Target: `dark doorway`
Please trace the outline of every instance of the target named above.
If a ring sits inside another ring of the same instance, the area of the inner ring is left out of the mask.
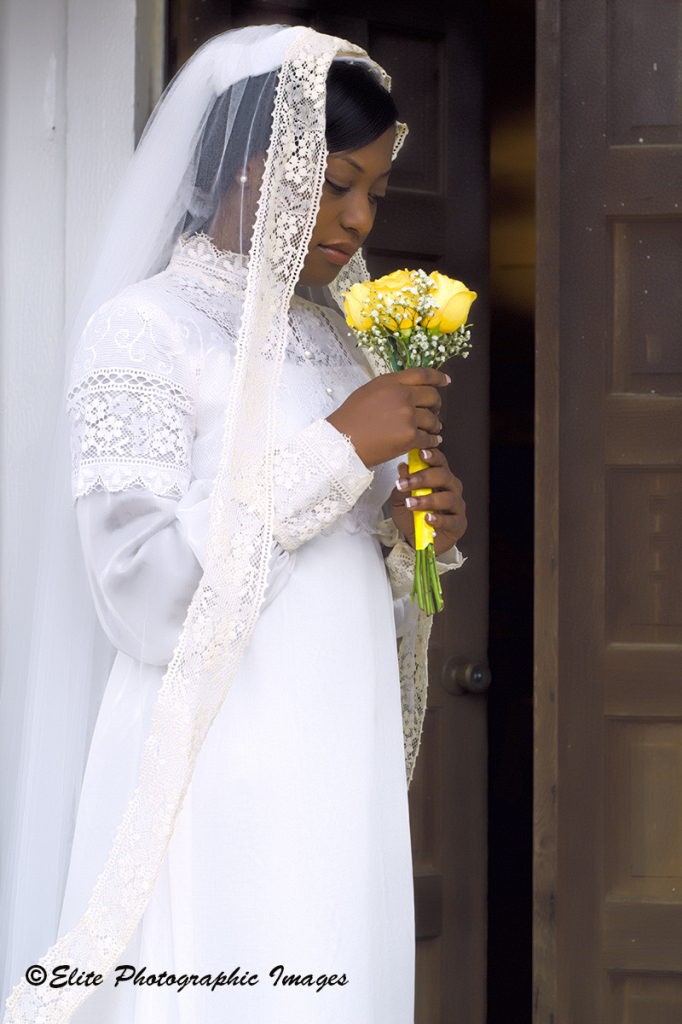
[[[489,693],[489,865],[488,1024],[530,1024],[532,1013],[533,612],[534,339],[534,0],[491,0],[489,94],[491,123],[491,412],[490,487],[490,624],[489,657],[493,681]]]

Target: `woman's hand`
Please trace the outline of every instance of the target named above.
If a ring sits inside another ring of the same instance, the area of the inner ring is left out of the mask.
[[[428,511],[426,522],[437,531],[433,542],[436,555],[446,551],[462,537],[466,529],[465,503],[462,497],[462,484],[452,473],[443,452],[427,449],[420,452],[423,461],[428,464],[428,468],[409,476],[408,464],[404,463],[399,464],[399,481],[391,496],[391,510],[394,523],[414,548],[414,511]],[[411,498],[410,491],[423,488],[432,488],[432,494]]]
[[[339,431],[349,437],[358,455],[368,468],[389,461],[414,448],[432,448],[440,444],[442,425],[438,417],[442,400],[437,389],[450,384],[450,378],[442,372],[432,368],[416,367],[392,373],[382,374],[356,390],[327,420]]]

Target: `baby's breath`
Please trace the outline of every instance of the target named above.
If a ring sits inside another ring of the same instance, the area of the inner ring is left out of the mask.
[[[372,290],[362,314],[374,322],[368,330],[354,329],[359,344],[383,360],[393,371],[415,366],[438,367],[451,357],[458,355],[466,358],[470,349],[470,324],[448,334],[442,334],[425,326],[439,305],[431,294],[436,288],[436,283],[421,269],[409,272],[409,285],[389,291]]]
[[[463,325],[451,333],[442,333],[428,324],[456,323],[460,316],[464,317],[476,295],[459,283],[436,274],[434,279],[422,270],[410,271],[398,271],[378,281],[354,285],[346,295],[346,308],[347,321],[358,338],[358,344],[366,349],[381,362],[386,370],[396,371],[416,366],[439,367],[452,356],[459,355],[466,358],[470,349],[470,325]],[[433,542],[434,530],[424,521],[425,512],[415,510],[415,573],[411,597],[427,615],[432,615],[444,607]],[[448,306],[448,292],[467,292],[463,304],[450,311],[450,321],[445,319]],[[408,456],[410,470],[427,468],[418,450],[414,449]],[[447,282],[444,295],[436,281]],[[432,493],[429,489],[419,489],[416,494],[423,495]],[[438,292],[443,305],[435,297],[434,292]]]

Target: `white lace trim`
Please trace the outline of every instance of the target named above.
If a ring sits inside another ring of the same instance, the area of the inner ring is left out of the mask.
[[[193,235],[187,234],[180,237],[168,265],[168,271],[181,270],[186,273],[195,274],[203,279],[209,276],[213,285],[235,296],[243,296],[246,285],[249,261],[248,257],[217,248],[211,238],[202,232]]]
[[[359,497],[371,483],[374,475],[360,460],[350,440],[324,419],[318,419],[276,450],[274,462],[275,506],[274,537],[284,550],[292,551],[321,532],[354,506]]]
[[[369,279],[369,273],[361,249],[358,249],[329,286],[330,293],[342,312],[344,307],[344,295],[356,281],[365,281]]]
[[[76,381],[70,389],[67,402],[72,432],[72,448],[73,494],[75,498],[99,489],[115,492],[134,486],[145,487],[160,496],[183,496],[189,485],[191,473],[191,452],[193,436],[193,403],[190,395],[171,380],[145,371],[136,372],[127,368],[108,368]]]

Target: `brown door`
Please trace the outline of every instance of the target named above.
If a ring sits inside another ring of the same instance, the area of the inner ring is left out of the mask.
[[[537,553],[536,934],[535,1021],[557,1024],[672,1024],[682,1021],[682,377],[682,9],[676,0],[539,0]]]
[[[372,233],[367,259],[373,277],[402,267],[436,269],[463,280],[480,294],[471,314],[475,324],[475,349],[468,361],[456,361],[446,414],[446,450],[452,466],[464,483],[470,525],[462,547],[469,560],[466,566],[446,579],[446,611],[436,618],[430,650],[431,684],[424,741],[410,795],[415,875],[417,934],[417,1024],[485,1024],[487,744],[485,696],[461,690],[453,675],[454,663],[485,666],[487,647],[487,445],[488,441],[487,256],[487,133],[483,111],[480,6],[471,0],[454,5],[436,1],[425,10],[403,0],[355,2],[334,5],[310,2],[282,4],[255,0],[169,0],[169,64],[172,73],[205,39],[226,28],[255,23],[307,24],[361,44],[393,75],[395,100],[411,131],[389,186],[390,201]]]

